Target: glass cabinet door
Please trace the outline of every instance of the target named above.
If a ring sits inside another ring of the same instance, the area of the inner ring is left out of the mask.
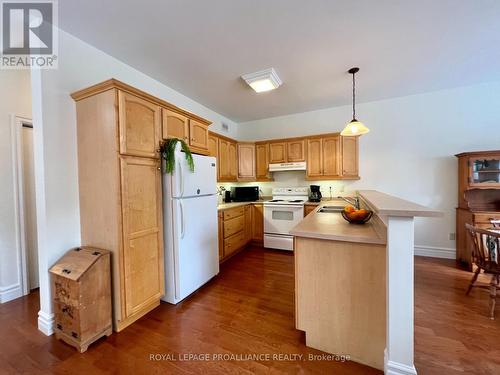
[[[470,185],[487,187],[494,186],[500,186],[500,156],[496,157],[490,156],[485,158],[471,158],[469,164],[470,175],[469,176]]]

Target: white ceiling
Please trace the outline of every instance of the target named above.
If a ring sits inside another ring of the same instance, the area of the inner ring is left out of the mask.
[[[210,108],[236,121],[241,122],[347,104],[351,101],[350,77],[346,72],[351,66],[359,66],[361,70],[357,77],[358,99],[363,102],[500,79],[500,0],[197,0],[138,1],[134,0],[59,0],[59,23],[61,28]],[[257,95],[240,79],[241,75],[274,66],[284,83],[278,90]]]

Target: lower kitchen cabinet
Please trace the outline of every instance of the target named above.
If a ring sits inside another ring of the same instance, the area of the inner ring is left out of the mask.
[[[264,219],[263,204],[253,204],[252,207],[252,242],[259,244],[263,244],[264,234]]]
[[[247,205],[226,209],[218,213],[219,256],[220,262],[224,261],[236,253],[250,243],[262,244],[263,240],[264,225],[263,214],[263,204],[247,204]]]
[[[305,205],[304,208],[304,217],[311,213],[312,212],[317,208],[317,205]]]

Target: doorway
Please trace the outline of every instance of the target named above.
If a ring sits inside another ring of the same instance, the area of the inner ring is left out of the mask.
[[[39,287],[38,262],[37,232],[36,215],[36,208],[34,170],[33,135],[33,124],[24,122],[23,121],[21,131],[22,164],[23,174],[24,216],[26,247],[26,254],[28,291]]]
[[[22,118],[16,116],[14,123],[15,129],[16,151],[17,177],[18,217],[19,241],[21,253],[20,266],[22,284],[22,291],[24,295],[28,294],[39,287],[38,247],[37,234],[35,179],[33,137],[33,124],[30,119]]]

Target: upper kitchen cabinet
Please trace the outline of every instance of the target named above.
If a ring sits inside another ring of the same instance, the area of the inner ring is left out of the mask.
[[[270,177],[269,166],[269,143],[256,143],[255,148],[256,180],[261,181],[269,181],[273,179]]]
[[[185,141],[188,145],[191,151],[195,153],[207,155],[209,152],[208,146],[209,138],[208,129],[209,123],[194,119],[177,111],[163,108],[162,112],[163,116],[163,132],[162,130],[163,139],[177,138]]]
[[[358,142],[357,137],[343,137],[337,134],[332,134],[328,135],[311,137],[307,139],[307,179],[311,180],[340,179],[358,179]]]
[[[189,143],[189,121],[188,117],[168,109],[162,108],[162,125],[163,129],[162,131],[163,139],[177,138],[183,140],[187,143]]]
[[[208,155],[211,156],[216,157],[218,163],[218,137],[214,135],[212,134],[214,133],[209,133],[208,140]]]
[[[237,147],[236,143],[226,138],[218,137],[218,159],[219,163],[218,170],[218,182],[237,182]]]
[[[323,159],[322,161],[323,153],[323,149],[322,147],[323,143],[321,138],[311,138],[307,140],[307,177],[310,178],[319,177],[323,176]]]
[[[283,163],[287,162],[287,143],[285,142],[274,142],[269,144],[269,163],[273,164],[276,163]]]
[[[305,139],[300,139],[298,140],[288,141],[287,144],[287,162],[302,162],[306,160],[306,153],[305,151],[306,147],[306,143]]]
[[[359,179],[358,163],[359,165],[358,156],[358,137],[341,137],[342,147],[341,145],[342,153],[342,177],[345,179]]]
[[[256,177],[255,160],[255,143],[238,143],[237,147],[238,169],[238,181],[254,181]]]
[[[156,104],[150,101],[122,90],[118,90],[119,130],[120,154],[155,158],[159,157],[160,125],[161,111],[160,107]]]
[[[208,124],[193,119],[189,119],[189,145],[192,152],[203,154],[208,154]]]
[[[323,173],[326,176],[337,177],[341,177],[341,165],[340,148],[341,148],[339,136],[333,136],[329,137],[322,138],[322,151]],[[356,177],[357,175],[357,162],[356,164]]]

